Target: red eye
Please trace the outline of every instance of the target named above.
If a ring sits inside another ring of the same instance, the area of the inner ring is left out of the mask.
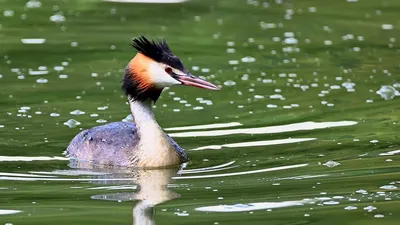
[[[165,67],[165,72],[171,75],[173,72],[172,68],[168,67],[166,69]]]

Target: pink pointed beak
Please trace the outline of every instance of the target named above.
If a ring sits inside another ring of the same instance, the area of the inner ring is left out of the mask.
[[[198,77],[191,75],[193,74],[188,73],[187,75],[177,75],[175,79],[179,81],[184,85],[187,86],[191,86],[205,89],[212,90],[221,90],[219,87],[213,84]]]

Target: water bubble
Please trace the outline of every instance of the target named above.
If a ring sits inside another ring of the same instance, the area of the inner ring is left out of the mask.
[[[69,127],[69,128],[73,128],[81,124],[81,123],[73,119],[69,119],[69,120],[63,123],[65,125]]]
[[[42,38],[25,38],[21,39],[21,42],[24,44],[42,44],[46,42],[46,39]]]
[[[284,100],[285,98],[281,95],[279,94],[276,94],[268,96],[272,99],[279,99]]]
[[[270,29],[277,28],[277,24],[273,23],[266,23],[262,21],[261,20],[260,25],[261,29],[265,30],[266,29]]]
[[[331,160],[323,164],[324,165],[330,168],[335,167],[340,165],[340,163],[339,163]]]
[[[205,73],[209,73],[210,71],[210,69],[208,68],[203,68],[202,67],[201,72]]]
[[[290,38],[286,38],[284,41],[285,44],[297,44],[298,42],[298,40],[297,39],[293,37],[288,37]]]
[[[341,37],[343,38],[341,39],[346,40],[350,40],[354,39],[354,35],[352,34],[347,34]]]
[[[237,51],[233,48],[228,48],[226,52],[229,53],[234,53]]]
[[[37,71],[29,70],[29,75],[35,75],[33,76],[38,75],[44,75],[48,74],[48,71],[46,70],[41,70]]]
[[[348,210],[354,210],[358,208],[355,206],[347,206],[343,209]]]
[[[271,39],[275,42],[280,42],[281,38],[279,37],[274,37]]]
[[[208,105],[213,105],[213,102],[210,100],[202,100],[198,102],[200,102],[200,103]]]
[[[241,59],[242,62],[249,63],[255,62],[257,60],[253,57],[248,56],[244,57]]]
[[[41,84],[48,83],[48,80],[44,78],[40,78],[35,81],[38,83],[43,83]]]
[[[49,19],[50,19],[50,21],[57,23],[61,23],[65,21],[67,19],[61,14],[60,13],[52,15]]]
[[[376,207],[372,206],[366,206],[368,207],[364,207],[363,209],[369,212],[371,212],[377,209]]]
[[[228,80],[224,82],[224,85],[227,86],[235,86],[236,84],[236,82],[231,80]]]
[[[368,192],[366,190],[362,189],[355,191],[355,193],[362,194],[368,194]]]
[[[274,81],[270,79],[263,79],[262,82],[265,83],[271,83]]]
[[[57,113],[56,113],[51,113],[50,116],[53,117],[57,117],[61,115]]]
[[[383,30],[392,30],[393,29],[393,25],[391,24],[382,24],[381,27]]]
[[[28,8],[40,8],[42,4],[41,3],[40,1],[36,0],[31,0],[27,2],[25,6]]]
[[[98,110],[102,111],[108,109],[108,106],[103,106],[101,107],[97,107],[97,111]]]
[[[387,85],[385,85],[381,87],[376,93],[381,96],[384,100],[391,100],[396,96],[400,96],[400,94],[393,86]]]
[[[239,63],[239,61],[237,60],[231,60],[227,62],[231,65],[238,65]]]
[[[333,199],[343,199],[345,197],[341,196],[334,196]]]
[[[347,89],[351,89],[354,88],[354,87],[356,84],[352,82],[345,82],[341,84],[343,85],[342,86]]]
[[[99,119],[95,121],[98,123],[106,123],[108,121],[103,119]]]
[[[397,187],[393,185],[386,185],[382,186],[379,188],[389,190],[393,190],[397,189]]]
[[[85,114],[85,112],[77,109],[78,110],[71,111],[70,114],[73,115],[81,115]]]
[[[317,9],[316,7],[309,7],[308,10],[309,11],[307,12],[314,13],[318,10]]]
[[[373,216],[376,218],[383,218],[385,216],[382,214],[377,214]]]
[[[322,203],[325,205],[336,205],[340,203],[336,201],[335,201],[327,201]]]
[[[188,215],[190,214],[185,211],[181,212],[175,212],[174,214],[178,216],[190,216]]]
[[[64,70],[64,67],[62,66],[55,66],[53,69],[56,71],[60,71]]]
[[[285,32],[284,35],[284,37],[294,37],[294,33],[292,32]]]
[[[76,41],[72,42],[71,43],[71,47],[77,47],[79,45],[78,42],[74,42]]]
[[[6,17],[13,17],[14,15],[14,11],[12,10],[6,10],[3,12],[3,16]]]

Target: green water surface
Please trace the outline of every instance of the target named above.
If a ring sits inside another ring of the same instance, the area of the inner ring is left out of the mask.
[[[400,96],[389,93],[389,101],[375,93],[385,84],[400,90],[400,13],[400,0],[301,0],[297,1],[275,0],[195,0],[178,4],[126,4],[105,2],[98,0],[43,0],[39,1],[0,0],[0,225],[95,224],[194,224],[343,225],[399,224],[400,218],[400,171],[398,151],[399,143]],[[191,160],[179,175],[176,170],[148,171],[95,171],[71,169],[66,160],[37,160],[39,156],[60,157],[71,139],[82,129],[125,118],[130,112],[120,88],[124,67],[135,54],[129,39],[142,33],[150,37],[165,37],[173,51],[191,72],[221,86],[223,91],[215,92],[186,87],[172,87],[164,92],[154,108],[158,122],[165,129],[198,125],[234,123],[232,127],[165,130],[186,150]],[[44,44],[24,44],[22,39],[45,38]],[[79,126],[71,128],[63,124],[71,118],[81,122]],[[71,115],[75,109],[86,113],[81,115]],[[19,210],[14,215],[8,210]]]

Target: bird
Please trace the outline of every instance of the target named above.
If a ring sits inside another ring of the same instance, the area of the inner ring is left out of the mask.
[[[129,104],[133,122],[113,122],[81,131],[72,139],[63,154],[76,162],[98,165],[145,168],[166,167],[177,165],[188,162],[189,158],[184,149],[179,146],[168,134],[164,133],[155,118],[152,108],[160,96],[164,88],[177,85],[189,86],[211,90],[220,90],[220,87],[193,75],[185,68],[182,62],[170,49],[165,39],[154,38],[150,40],[143,35],[132,38],[131,46],[138,51],[135,56],[129,61],[124,71],[121,88],[127,97]]]

